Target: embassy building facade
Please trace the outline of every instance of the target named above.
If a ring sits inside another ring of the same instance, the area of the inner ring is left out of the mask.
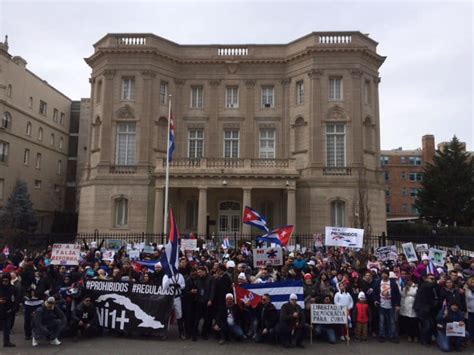
[[[287,44],[265,45],[180,45],[152,34],[108,34],[94,45],[95,51],[86,61],[92,69],[90,110],[82,121],[79,141],[86,142],[78,151],[86,152],[80,178],[79,232],[163,232],[168,102],[171,94],[176,146],[170,168],[170,202],[182,233],[213,234],[256,233],[241,222],[243,206],[250,206],[266,216],[271,228],[294,223],[296,233],[322,233],[327,225],[365,228],[369,233],[378,234],[386,230],[384,180],[380,164],[379,75],[378,70],[386,58],[376,53],[377,42],[359,32],[315,32]]]

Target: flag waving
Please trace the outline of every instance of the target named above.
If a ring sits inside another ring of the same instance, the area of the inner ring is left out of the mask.
[[[166,274],[170,277],[176,273],[178,268],[179,262],[179,240],[180,238],[178,229],[175,220],[173,211],[170,207],[170,218],[169,238],[167,243],[164,248],[165,252],[162,256],[161,261],[163,268]]]
[[[294,229],[294,225],[286,225],[288,226],[281,227],[276,229],[271,232],[261,236],[257,238],[258,243],[259,242],[265,242],[274,243],[282,246],[286,246],[288,244]]]
[[[169,128],[169,136],[168,155],[168,161],[171,162],[172,160],[173,154],[175,147],[175,136],[174,123],[172,111],[170,111]]]
[[[241,287],[235,284],[234,288],[237,302],[241,302],[247,305],[249,303],[252,308],[256,308],[261,301],[262,299],[262,295],[257,294],[247,289]]]
[[[269,228],[268,228],[266,219],[257,212],[251,208],[247,206],[246,206],[244,210],[243,223],[256,227],[268,233],[269,232]]]

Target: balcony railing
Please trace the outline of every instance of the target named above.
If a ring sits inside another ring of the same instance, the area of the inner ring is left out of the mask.
[[[137,173],[137,166],[135,165],[111,165],[109,170],[110,174],[133,174]]]
[[[294,168],[292,160],[286,159],[254,159],[232,158],[178,158],[169,163],[171,168],[199,168],[197,169],[218,168],[243,169],[289,169]],[[161,163],[162,168],[166,168],[166,158],[162,158]]]
[[[327,167],[323,168],[323,175],[326,176],[348,176],[352,175],[352,169],[348,167]]]
[[[288,168],[289,166],[289,161],[286,159],[251,159],[251,167],[254,168]]]

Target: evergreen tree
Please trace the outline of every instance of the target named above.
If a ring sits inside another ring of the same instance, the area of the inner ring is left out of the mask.
[[[18,179],[12,192],[12,193],[3,209],[0,212],[0,225],[2,229],[16,230],[20,230],[28,232],[32,232],[35,230],[37,223],[36,215],[31,201],[26,182]]]
[[[473,162],[469,154],[464,151],[463,146],[455,136],[454,136],[443,151],[437,150],[433,160],[433,164],[429,163],[425,165],[423,176],[422,187],[417,196],[416,205],[422,216],[435,223],[439,220],[450,225],[454,224],[467,226],[471,225],[474,219],[474,185]]]

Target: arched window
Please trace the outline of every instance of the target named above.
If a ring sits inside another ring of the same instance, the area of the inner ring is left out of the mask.
[[[53,132],[50,137],[50,145],[53,146],[54,146],[55,141],[55,137]]]
[[[115,217],[114,226],[119,228],[123,228],[128,226],[128,201],[129,200],[124,197],[120,197],[120,198],[115,199],[115,204],[114,208],[115,212]]]
[[[294,128],[294,151],[299,152],[305,150],[306,148],[305,130],[306,124],[303,118],[302,117],[298,117],[295,121]]]
[[[338,227],[344,227],[345,223],[345,202],[340,200],[334,200],[336,201],[332,201],[330,206],[331,212],[331,226]]]
[[[41,126],[38,131],[38,140],[42,141],[43,137],[43,130]]]
[[[12,95],[12,86],[10,83],[7,88],[7,97],[10,97],[11,99]]]
[[[11,114],[7,111],[3,114],[1,125],[1,128],[6,129],[10,129],[11,127],[12,122],[12,118]]]

